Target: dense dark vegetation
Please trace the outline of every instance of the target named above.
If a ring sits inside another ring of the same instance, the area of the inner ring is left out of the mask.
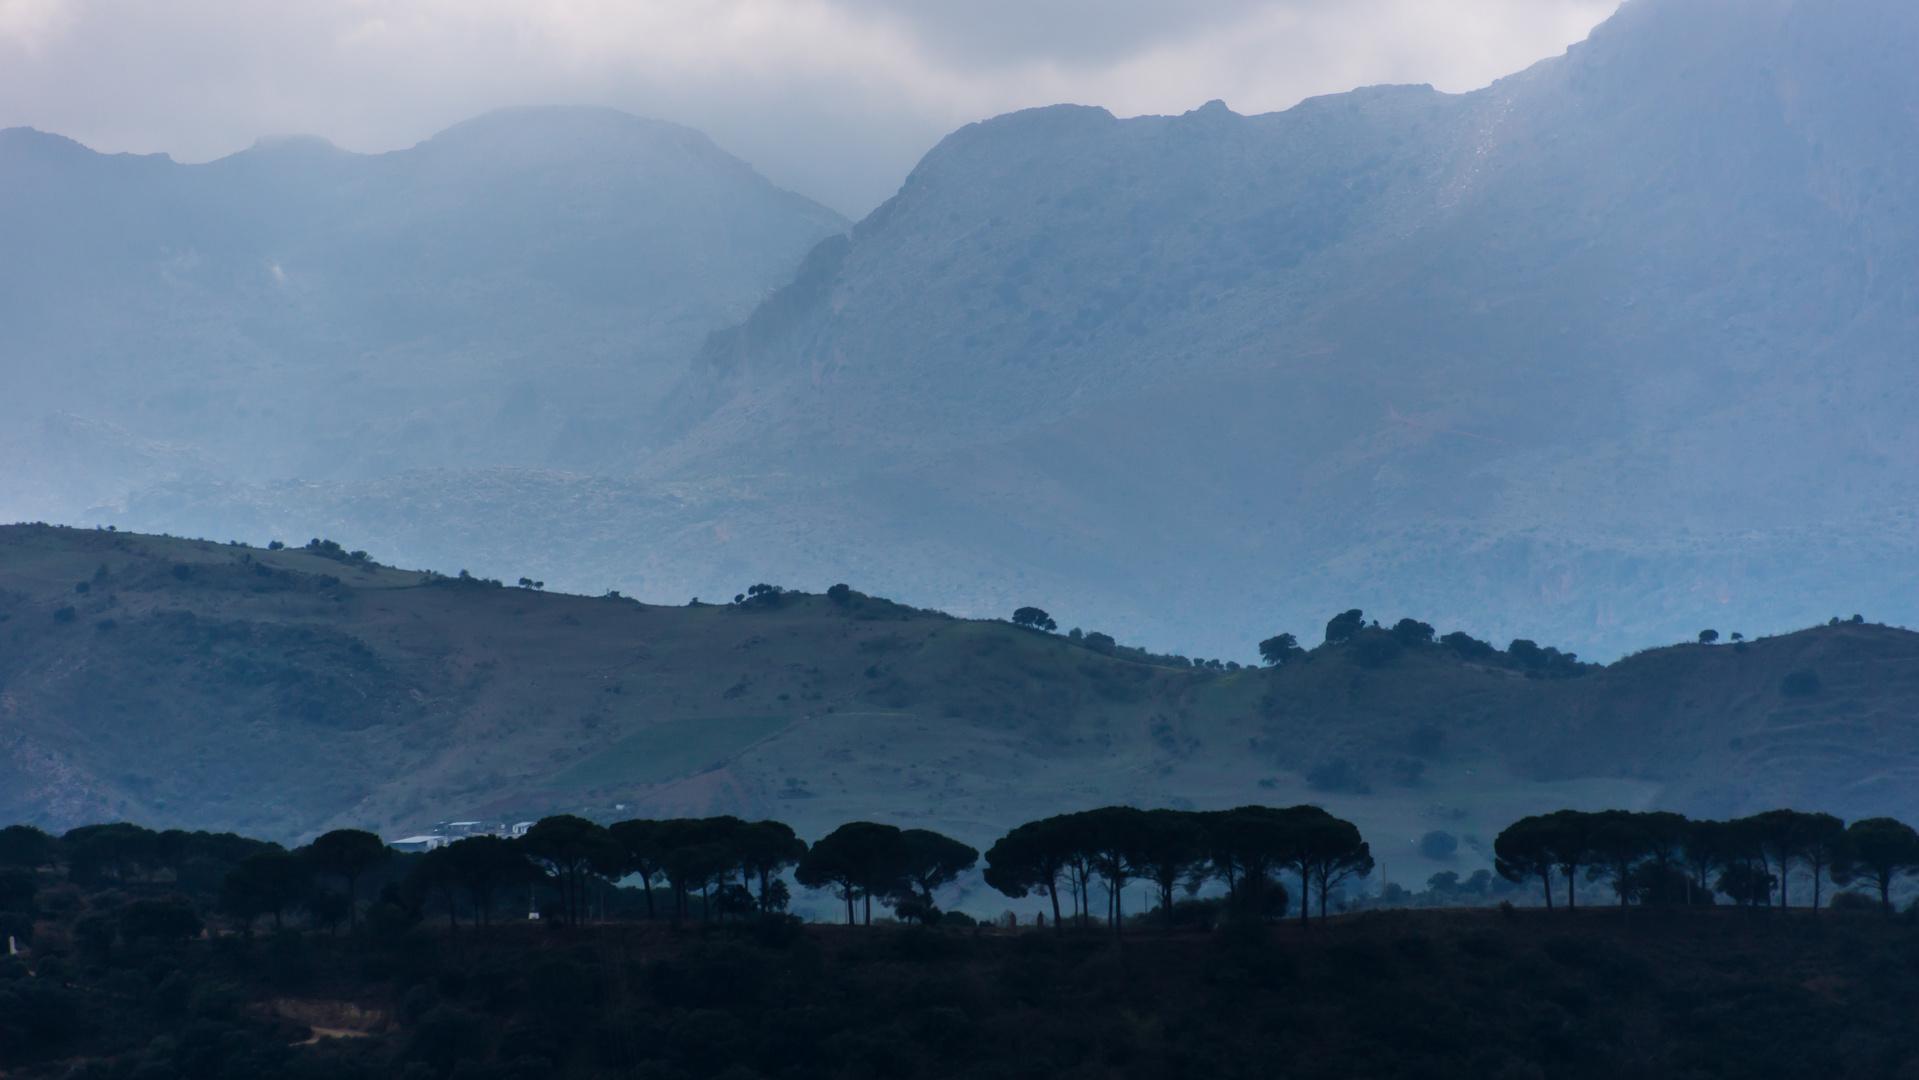
[[[32,954],[0,962],[0,1051],[10,1075],[121,1078],[661,1078],[1022,1076],[1569,1077],[1903,1077],[1919,1051],[1908,1017],[1919,1000],[1919,927],[1866,910],[1800,914],[1653,907],[1548,913],[1540,909],[1372,912],[1308,926],[1242,917],[1117,938],[1098,930],[939,926],[803,927],[783,919],[516,921],[451,929],[411,908],[392,868],[357,929],[201,933],[197,902],[166,899],[189,882],[97,879],[70,861],[32,872],[39,931]]]
[[[1193,1076],[1906,1076],[1918,1061],[1919,918],[1875,903],[1836,903],[1818,916],[1754,906],[1793,871],[1885,885],[1919,868],[1919,834],[1888,818],[1854,822],[1783,810],[1728,823],[1688,822],[1676,815],[1568,811],[1516,821],[1498,840],[1504,876],[1609,876],[1621,906],[1584,913],[1513,907],[1381,912],[1291,923],[1278,871],[1290,867],[1319,892],[1372,865],[1356,829],[1310,806],[1197,814],[1111,807],[1024,824],[987,852],[988,882],[1010,895],[1066,889],[1078,916],[1028,928],[938,913],[933,894],[976,861],[977,851],[935,833],[857,821],[808,846],[782,823],[719,818],[597,824],[568,815],[541,820],[521,837],[472,836],[424,853],[395,853],[370,834],[338,829],[295,851],[244,837],[99,824],[54,837],[24,825],[0,830],[0,898],[13,955],[0,964],[0,1065],[14,1075],[112,1080],[643,1077]],[[801,884],[830,889],[868,912],[868,926],[807,926],[785,914],[787,867]],[[1098,919],[1085,901],[1096,879],[1116,898],[1130,878],[1151,881],[1161,904],[1129,918],[1111,903]],[[545,900],[540,921],[495,917],[524,891]],[[1705,866],[1743,908],[1712,908]],[[912,922],[870,924],[876,896]],[[1228,885],[1224,899],[1190,898],[1213,875]]]

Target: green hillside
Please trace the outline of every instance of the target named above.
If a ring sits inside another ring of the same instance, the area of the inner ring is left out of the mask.
[[[1440,865],[1418,856],[1417,838],[1444,829],[1462,841],[1454,868],[1484,863],[1492,835],[1513,817],[1564,806],[1668,807],[1699,815],[1743,813],[1776,805],[1822,806],[1845,816],[1919,816],[1919,634],[1847,623],[1744,644],[1661,648],[1571,678],[1529,678],[1502,654],[1472,658],[1439,643],[1395,647],[1383,631],[1317,650],[1278,669],[1206,670],[996,622],[961,620],[872,597],[793,593],[739,603],[660,608],[626,598],[559,595],[371,565],[348,555],[38,526],[0,529],[0,817],[58,828],[115,818],[294,839],[343,825],[395,835],[449,819],[733,813],[782,818],[809,836],[858,817],[927,826],[983,845],[1018,821],[1110,802],[1199,807],[1316,802],[1362,826],[1392,881],[1419,882]]]

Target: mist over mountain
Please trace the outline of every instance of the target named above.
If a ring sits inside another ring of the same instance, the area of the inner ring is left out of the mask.
[[[510,304],[413,339],[407,356],[455,367],[449,342],[486,339],[507,399],[461,416],[540,415],[497,439],[477,419],[460,429],[427,405],[333,443],[290,428],[262,458],[212,476],[183,447],[228,454],[182,426],[122,422],[152,479],[87,518],[197,536],[337,536],[388,559],[679,600],[769,580],[817,588],[838,579],[962,614],[1002,614],[1028,601],[1126,640],[1250,659],[1253,641],[1354,605],[1481,634],[1555,641],[1602,657],[1716,628],[1775,631],[1859,610],[1894,623],[1919,613],[1913,560],[1919,448],[1914,376],[1919,82],[1919,13],[1887,0],[1635,0],[1571,51],[1469,95],[1376,86],[1249,118],[1215,102],[1182,116],[1118,119],[1098,108],[1058,105],[968,125],[931,151],[894,198],[846,234],[808,217],[819,243],[745,321],[700,340],[692,318],[655,365],[559,372],[507,322]],[[448,307],[444,261],[439,288],[392,307],[422,321]],[[615,336],[638,285],[578,331]],[[324,392],[368,400],[336,378]]]
[[[934,595],[975,592],[995,562],[1024,568],[1037,601],[1146,633],[1170,622],[1202,640],[1228,620],[1250,639],[1280,611],[1290,628],[1346,602],[1434,613],[1498,635],[1533,630],[1610,651],[1728,618],[1771,626],[1818,617],[1850,595],[1919,610],[1909,570],[1919,429],[1914,427],[1916,127],[1919,75],[1904,58],[1919,34],[1911,6],[1870,2],[1751,3],[1645,0],[1627,5],[1584,44],[1478,93],[1450,97],[1422,87],[1372,88],[1244,118],[1215,103],[1184,116],[1117,120],[1100,110],[1059,106],[960,130],[927,157],[895,199],[858,227],[807,312],[769,314],[711,342],[683,399],[699,421],[653,468],[663,477],[753,473],[815,506],[821,480],[861,513],[821,510],[835,548],[866,546],[866,519],[900,523],[879,544],[940,551]]]
[[[674,382],[705,332],[739,318],[789,273],[814,241],[845,226],[838,214],[774,186],[696,131],[600,108],[547,108],[495,111],[406,150],[373,156],[348,153],[317,139],[280,139],[205,165],[180,165],[163,156],[104,155],[30,128],[0,131],[0,321],[8,385],[0,434],[26,468],[8,478],[6,500],[40,513],[73,512],[142,484],[175,479],[371,478],[414,467],[630,465],[647,434],[631,421]]]

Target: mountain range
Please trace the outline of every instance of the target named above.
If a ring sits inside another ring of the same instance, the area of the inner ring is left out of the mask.
[[[672,387],[707,331],[747,313],[818,240],[847,226],[837,213],[775,186],[694,130],[600,108],[523,108],[490,113],[400,152],[361,156],[316,139],[280,139],[204,165],[179,165],[163,155],[105,155],[30,128],[0,131],[0,308],[9,391],[0,422],[34,475],[10,475],[1,494],[73,512],[151,481],[367,480],[419,467],[462,469],[500,465],[603,469],[631,468],[639,439],[628,423]]]
[[[1412,86],[1366,88],[1251,117],[1215,101],[1184,115],[1119,118],[1092,106],[1038,108],[963,127],[931,150],[892,199],[854,226],[761,180],[690,132],[601,112],[541,111],[483,118],[400,154],[366,160],[306,142],[263,147],[207,167],[104,158],[32,132],[6,135],[0,170],[59,210],[12,220],[63,222],[75,270],[14,275],[17,310],[35,310],[4,346],[23,387],[9,419],[48,464],[15,513],[228,539],[334,535],[381,558],[672,600],[729,595],[754,579],[817,589],[837,579],[957,614],[1002,615],[1027,602],[1132,642],[1252,660],[1254,642],[1350,606],[1441,621],[1499,642],[1525,635],[1605,658],[1715,629],[1774,632],[1862,609],[1890,623],[1919,613],[1914,569],[1919,252],[1919,12],[1893,0],[1633,0],[1567,53],[1466,95]],[[294,195],[201,196],[203,235],[287,236],[226,262],[152,240],[142,263],[94,236],[146,236],[175,210],[67,180],[20,180],[54,159],[150,193],[202,177],[209,192],[274,172]],[[673,189],[711,212],[666,208],[681,254],[645,264],[635,166],[665,142],[688,164]],[[619,198],[590,164],[612,159],[632,184]],[[94,256],[131,269],[122,283],[80,269]],[[276,273],[327,283],[287,300]],[[675,270],[718,250],[707,276]]]

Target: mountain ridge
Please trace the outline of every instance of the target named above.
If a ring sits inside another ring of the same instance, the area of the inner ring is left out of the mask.
[[[98,155],[69,140],[18,129],[0,136],[0,187],[9,197],[0,235],[18,256],[0,276],[9,331],[0,354],[14,383],[0,425],[18,460],[34,462],[42,417],[61,412],[128,429],[141,438],[194,446],[222,463],[226,481],[371,478],[409,467],[500,464],[603,467],[630,458],[648,438],[626,420],[664,390],[703,332],[748,312],[819,237],[846,227],[840,215],[772,184],[693,129],[598,108],[548,107],[496,111],[408,148],[379,155],[357,155],[315,138],[268,140],[214,162],[184,166],[163,156]],[[52,516],[67,517],[141,487],[137,479],[72,492]],[[48,503],[0,490],[23,513],[48,517]]]

